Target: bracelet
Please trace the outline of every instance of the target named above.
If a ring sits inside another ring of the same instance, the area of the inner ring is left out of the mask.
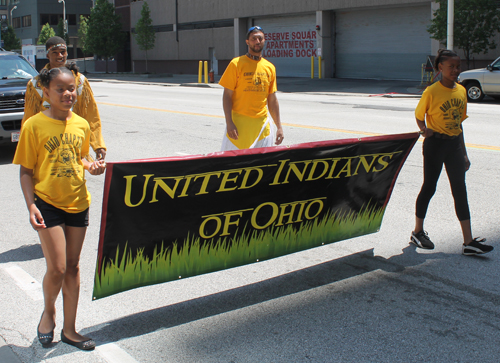
[[[421,135],[425,134],[425,131],[426,127],[424,127],[424,129],[419,131],[418,133]]]

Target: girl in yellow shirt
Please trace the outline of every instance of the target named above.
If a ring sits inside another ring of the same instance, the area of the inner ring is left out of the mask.
[[[424,228],[424,221],[430,200],[436,191],[436,187],[443,165],[445,164],[455,204],[456,214],[460,222],[464,242],[462,248],[463,255],[473,255],[482,254],[492,251],[493,247],[483,243],[486,239],[472,238],[470,218],[465,179],[465,174],[470,166],[463,135],[462,123],[466,118],[467,100],[465,88],[457,83],[461,61],[458,55],[452,51],[441,48],[436,56],[434,68],[441,73],[441,80],[428,87],[424,92],[415,112],[417,124],[421,133],[425,138],[423,146],[424,166],[424,181],[416,202],[416,219],[415,228],[410,237],[410,242],[421,248],[428,249],[433,249],[434,245]]]
[[[80,284],[79,263],[80,255],[88,223],[88,212],[90,197],[85,184],[84,170],[88,170],[92,175],[102,174],[106,168],[103,160],[90,162],[85,159],[89,152],[90,136],[90,128],[88,122],[71,111],[77,97],[76,84],[72,71],[67,67],[43,69],[38,79],[42,82],[44,98],[50,101],[50,107],[28,119],[23,127],[13,163],[21,165],[20,178],[21,186],[28,209],[30,222],[33,228],[38,232],[47,267],[46,273],[43,280],[44,308],[37,330],[38,339],[44,347],[48,347],[53,340],[56,317],[55,303],[61,288],[63,292],[64,321],[60,340],[83,350],[95,349],[95,341],[76,332],[75,325]]]

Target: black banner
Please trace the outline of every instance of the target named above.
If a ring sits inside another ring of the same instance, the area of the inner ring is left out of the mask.
[[[133,288],[201,274],[272,258],[314,247],[378,231],[397,175],[418,137],[416,133],[302,144],[298,145],[215,153],[204,156],[176,157],[109,163],[106,175],[100,238],[94,288],[94,300]]]

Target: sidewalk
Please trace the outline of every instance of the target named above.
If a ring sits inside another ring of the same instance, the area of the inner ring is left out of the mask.
[[[334,78],[316,79],[293,77],[278,77],[278,92],[293,93],[327,94],[330,95],[356,95],[373,96],[396,97],[420,97],[425,86],[421,86],[419,81],[381,80],[341,79]],[[198,83],[198,75],[177,74],[151,75],[124,73],[89,73],[86,75],[90,82],[119,82],[160,85],[165,86],[182,86],[199,87],[222,88],[217,83],[220,79],[220,75],[215,76],[215,83]]]

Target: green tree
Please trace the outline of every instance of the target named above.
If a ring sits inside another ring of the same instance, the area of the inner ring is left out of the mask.
[[[122,30],[122,25],[120,21],[120,16],[116,14],[114,5],[106,0],[97,0],[95,5],[91,12],[88,24],[88,28],[86,40],[89,51],[106,58],[106,73],[108,73],[108,61],[109,57],[114,56],[123,48],[125,38],[125,34]]]
[[[500,30],[500,12],[497,8],[497,0],[455,0],[454,13],[454,45],[464,52],[467,63],[469,69],[471,56],[473,54],[487,53],[489,49],[496,49],[496,44],[492,37]],[[428,29],[432,39],[438,40],[444,44],[447,37],[447,4],[448,0],[435,0],[439,4],[439,8],[434,12],[434,16]]]
[[[59,19],[55,33],[55,35],[60,37],[64,39],[68,45],[69,43],[69,36],[64,27],[64,22],[63,18],[59,18]]]
[[[50,38],[54,36],[55,36],[55,32],[53,28],[47,23],[46,24],[42,26],[41,32],[40,32],[37,44],[41,45],[45,45],[46,41]]]
[[[135,37],[137,42],[140,49],[141,50],[145,51],[146,69],[146,73],[148,73],[148,50],[153,49],[155,45],[155,32],[152,25],[152,20],[150,14],[150,9],[148,3],[144,2],[141,12],[141,17],[138,21],[135,28]]]
[[[81,49],[83,53],[84,59],[84,73],[87,73],[86,68],[86,62],[85,57],[88,52],[89,52],[87,39],[88,27],[88,21],[86,17],[82,15],[80,15],[78,33],[78,40],[79,46]]]
[[[2,29],[1,38],[4,42],[4,49],[7,50],[17,49],[21,49],[21,41],[16,35],[13,27],[9,25],[5,30],[3,30]]]

